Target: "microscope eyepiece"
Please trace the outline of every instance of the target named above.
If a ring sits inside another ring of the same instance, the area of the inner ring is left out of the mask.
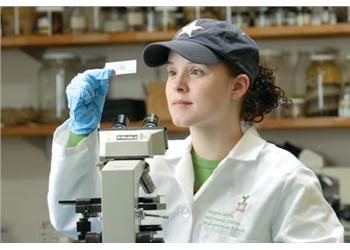
[[[115,128],[124,128],[128,126],[129,120],[125,114],[118,114],[117,117],[114,118],[112,122],[112,127]]]
[[[146,117],[143,121],[144,125],[143,127],[157,127],[158,125],[158,117],[153,113],[150,114],[150,115]]]

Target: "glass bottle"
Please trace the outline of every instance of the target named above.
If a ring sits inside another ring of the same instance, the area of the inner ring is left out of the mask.
[[[20,33],[24,35],[30,35],[34,32],[33,31],[35,24],[35,9],[32,7],[21,7],[19,8],[20,22]]]
[[[323,8],[321,7],[312,7],[311,10],[312,15],[311,22],[312,25],[321,25],[322,23],[322,14]]]
[[[171,7],[167,6],[165,7],[155,7],[156,13],[156,15],[157,29],[162,31],[175,30],[177,27],[177,13],[178,7]]]
[[[341,95],[339,103],[338,111],[338,115],[341,117],[350,117],[350,83],[345,83],[342,87]]]
[[[289,7],[288,9],[287,7],[286,21],[288,25],[289,26],[293,26],[297,25],[298,22],[296,21],[298,20],[297,15],[297,10],[295,8],[291,7]]]
[[[293,54],[292,55],[292,65],[293,65],[291,69],[293,73],[294,74],[288,74],[291,78],[291,85],[293,89],[293,95],[296,96],[301,97],[305,97],[306,91],[306,71],[307,69],[310,65],[310,57],[311,51],[304,49],[300,49],[297,53]]]
[[[117,7],[103,7],[102,10],[104,18],[103,27],[103,31],[112,33],[115,32],[124,32],[128,30],[127,24],[126,21],[126,17],[125,8]]]
[[[257,27],[265,27],[270,25],[270,22],[268,12],[268,8],[266,7],[260,7],[258,12],[257,15],[256,21],[255,23]]]
[[[330,24],[331,20],[331,15],[330,8],[328,7],[324,7],[322,13],[322,23],[325,24]]]
[[[311,21],[312,17],[311,9],[308,7],[303,7],[302,9],[303,21],[303,25],[311,25]]]
[[[37,33],[41,35],[49,35],[61,33],[63,32],[63,7],[53,7],[49,6],[51,7],[36,7],[37,17]]]
[[[154,32],[156,28],[155,27],[155,11],[154,7],[147,7],[147,32]]]
[[[284,8],[280,7],[276,8],[275,7],[274,12],[272,24],[278,26],[282,26],[284,25],[286,21],[285,20],[285,13]]]
[[[275,82],[276,85],[280,87],[286,92],[287,96],[291,96],[293,91],[289,72],[292,65],[291,64],[291,58],[290,54],[286,51],[274,49],[261,49],[259,55],[260,53],[260,56],[261,60],[274,70]]]
[[[243,28],[248,27],[250,24],[250,18],[249,13],[247,8],[241,7],[237,7],[239,8],[234,8],[232,12],[233,14],[232,19],[233,17],[233,24],[237,25],[238,27]]]
[[[297,7],[297,16],[296,21],[297,19],[297,24],[298,26],[302,26],[304,25],[303,20],[304,22],[303,13],[303,8],[301,7]]]
[[[72,33],[83,33],[86,31],[86,27],[87,23],[86,24],[86,19],[80,7],[74,7],[70,19],[70,29]]]
[[[76,73],[77,61],[73,53],[52,53],[48,52],[43,55],[43,65],[38,73],[39,113],[39,122],[46,123],[61,122],[65,120],[68,116],[67,103],[65,91],[67,85]]]
[[[14,21],[14,8],[12,7],[2,7],[1,10],[1,16],[2,34],[4,36],[12,36],[15,34]]]
[[[184,23],[186,23],[186,24],[191,22],[191,21],[195,20],[195,8],[193,7],[185,6],[184,8],[183,6],[184,19]]]
[[[129,31],[141,31],[144,29],[145,19],[145,14],[142,7],[127,7],[127,11],[126,15],[127,23]]]
[[[330,24],[334,25],[335,24],[337,23],[337,15],[334,7],[330,7]]]
[[[350,117],[350,53],[346,58],[346,63],[344,73],[344,81],[342,87],[338,110],[338,115],[341,117]]]
[[[335,54],[331,53],[315,53],[310,56],[311,63],[306,72],[306,81],[307,85],[306,98],[306,114],[309,116],[336,116],[338,112],[338,108],[339,98],[341,86],[341,73],[340,68],[336,65],[335,60]]]

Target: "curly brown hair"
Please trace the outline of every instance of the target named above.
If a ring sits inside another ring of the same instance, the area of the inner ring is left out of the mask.
[[[257,75],[255,80],[249,87],[244,97],[241,110],[241,119],[249,123],[259,123],[264,119],[264,115],[268,114],[270,112],[274,109],[278,107],[279,103],[288,103],[289,100],[284,91],[279,87],[275,85],[275,81],[274,70],[270,68],[264,63],[260,62]]]

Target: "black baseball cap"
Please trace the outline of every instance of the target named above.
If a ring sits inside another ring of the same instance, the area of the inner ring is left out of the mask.
[[[150,67],[157,67],[167,63],[170,50],[174,51],[191,62],[201,64],[211,64],[218,63],[223,61],[230,66],[235,69],[241,70],[248,75],[251,81],[254,81],[258,71],[259,59],[259,49],[255,41],[252,39],[239,28],[229,22],[212,19],[197,19],[188,24],[178,31],[170,41],[157,42],[147,45],[143,51],[143,59],[146,65]]]

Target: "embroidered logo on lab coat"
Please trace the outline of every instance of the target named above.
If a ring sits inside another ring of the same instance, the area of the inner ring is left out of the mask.
[[[235,211],[240,212],[245,212],[245,210],[248,204],[247,200],[248,200],[250,196],[249,195],[245,195],[243,196],[242,197],[242,201],[241,201],[237,203],[237,207]]]

